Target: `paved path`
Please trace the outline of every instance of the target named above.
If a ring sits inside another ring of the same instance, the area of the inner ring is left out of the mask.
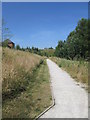
[[[48,59],[47,58],[47,63],[49,68],[51,79],[51,83],[53,90],[55,101],[55,106],[45,113],[41,118],[88,118],[88,95],[84,89],[77,85],[76,86],[76,82],[69,76],[70,75],[58,67],[55,63]]]

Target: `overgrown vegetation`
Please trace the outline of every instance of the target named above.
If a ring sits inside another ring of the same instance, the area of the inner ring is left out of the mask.
[[[66,71],[78,82],[85,83],[87,86],[88,84],[88,62],[82,61],[75,61],[63,59],[55,57],[49,58],[52,60],[57,64],[58,64],[58,66],[62,68],[62,69]]]
[[[3,68],[3,80],[2,84],[3,106],[3,118],[34,118],[39,114],[46,108],[51,104],[51,96],[49,82],[49,77],[48,68],[45,61],[43,63],[43,58],[37,55],[31,54],[28,52],[24,52],[15,50],[11,50],[7,48],[3,48],[3,58],[2,62]]]

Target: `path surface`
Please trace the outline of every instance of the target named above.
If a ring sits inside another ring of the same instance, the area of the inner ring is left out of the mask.
[[[69,76],[70,75],[58,67],[55,63],[48,59],[47,58],[47,63],[49,68],[51,79],[51,85],[53,90],[55,101],[55,106],[53,107],[42,116],[41,118],[88,118],[88,95],[84,89],[77,85],[76,86],[76,82]]]

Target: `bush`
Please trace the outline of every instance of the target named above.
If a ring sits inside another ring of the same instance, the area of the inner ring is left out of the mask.
[[[59,63],[59,67],[62,67],[61,63],[60,65]]]
[[[44,64],[42,63],[44,62],[41,58],[40,63],[40,64]]]

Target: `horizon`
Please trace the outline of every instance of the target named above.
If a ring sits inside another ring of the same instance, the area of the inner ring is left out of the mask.
[[[24,48],[28,47],[32,48],[33,47],[41,48],[40,49],[53,47],[54,49],[57,45],[59,40],[66,40],[70,32],[72,32],[75,28],[78,22],[81,18],[85,18],[88,19],[88,2],[80,2],[72,3],[74,2],[67,3],[69,2],[61,3],[62,2],[56,3],[47,3],[49,2],[44,3],[40,2],[41,3],[34,3],[28,2],[30,3],[22,2],[10,3],[6,2],[8,3],[2,3],[2,15],[5,20],[7,23],[7,25],[14,35],[11,39],[15,44],[16,46],[17,44],[21,45],[19,46]]]

